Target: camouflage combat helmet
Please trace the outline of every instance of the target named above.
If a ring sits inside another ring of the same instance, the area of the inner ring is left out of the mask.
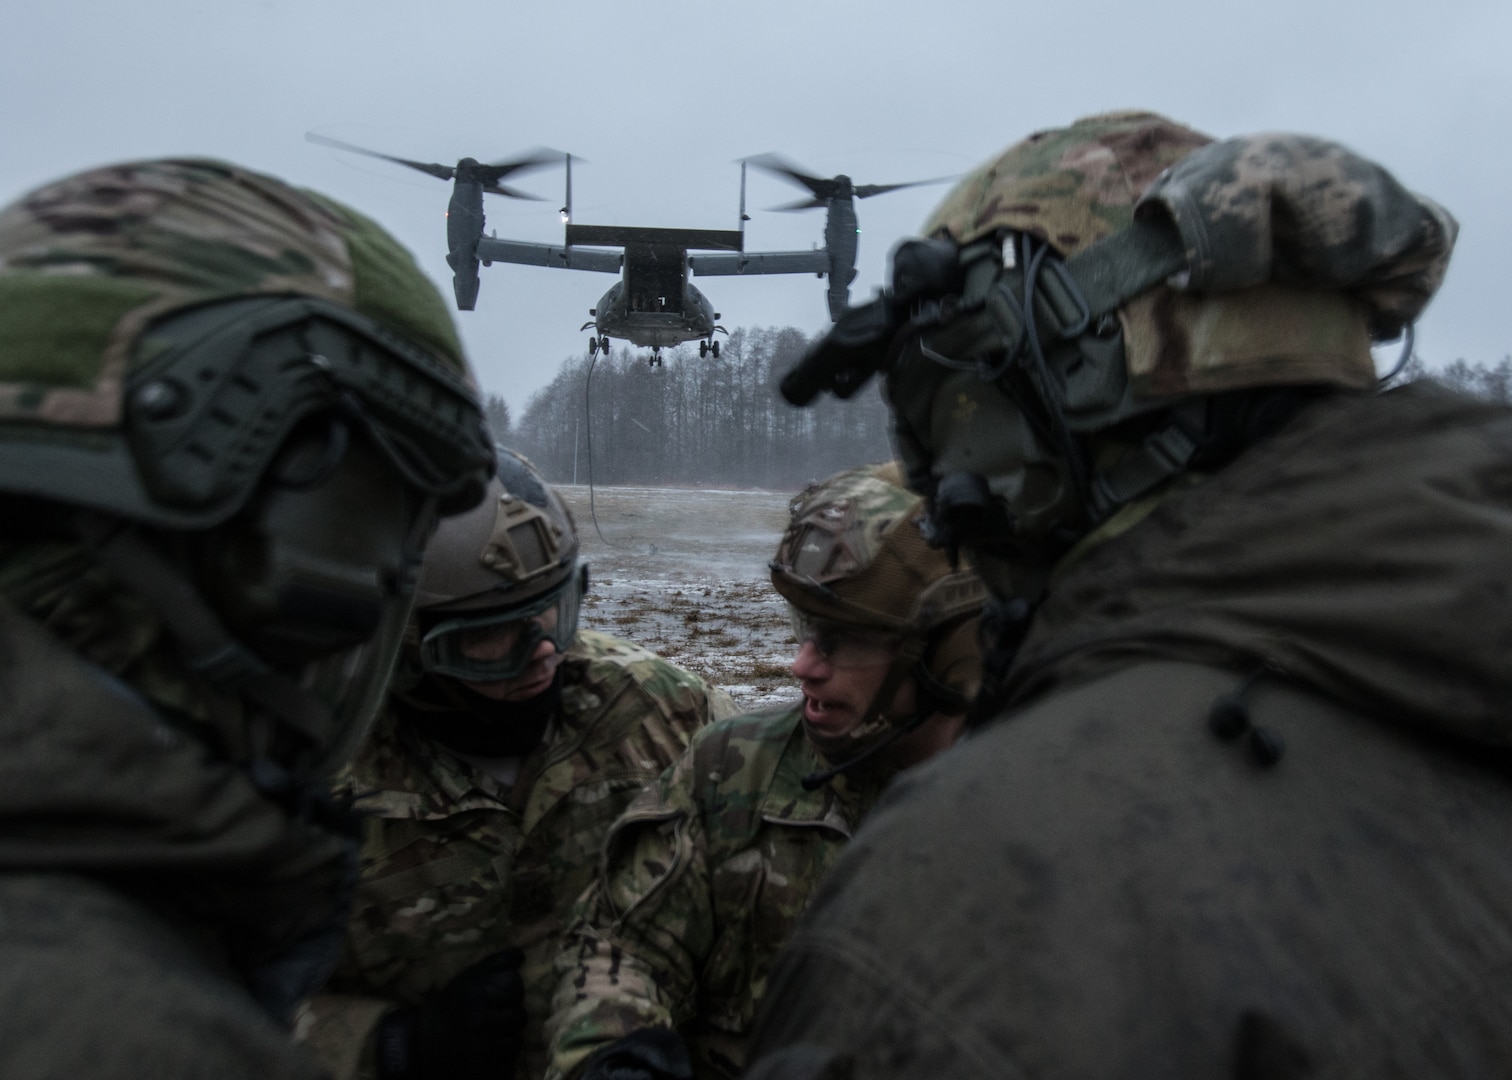
[[[135,162],[83,172],[38,189],[0,212],[0,490],[85,506],[171,528],[201,528],[226,519],[243,505],[286,436],[312,411],[358,403],[381,447],[411,484],[437,494],[449,510],[476,503],[491,449],[454,327],[439,294],[403,249],[375,223],[333,202],[232,165],[202,159]]]
[[[443,522],[427,550],[417,590],[412,633],[419,665],[425,672],[473,681],[512,679],[526,667],[540,640],[551,640],[559,652],[566,652],[576,635],[580,602],[587,585],[587,567],[578,562],[579,541],[570,511],[527,458],[499,446],[497,473],[479,507]],[[523,625],[507,655],[493,661],[466,656],[460,646],[469,633],[518,622]],[[540,617],[554,611],[554,620]]]
[[[1452,219],[1432,202],[1406,194],[1387,173],[1334,143],[1293,135],[1263,135],[1214,143],[1210,137],[1150,112],[1117,112],[1082,119],[1065,128],[1037,132],[977,169],[953,189],[924,225],[924,236],[947,238],[960,248],[1021,233],[1036,239],[1065,261],[1139,222],[1167,218],[1177,226],[1180,259],[1161,278],[1176,287],[1145,290],[1117,309],[1134,397],[1145,403],[1188,394],[1304,382],[1367,389],[1376,380],[1368,341],[1393,338],[1414,321],[1442,281],[1456,229]],[[1386,218],[1363,228],[1355,210],[1365,204],[1391,211]]]
[[[1297,135],[1262,135],[1219,142],[1152,113],[1124,112],[1097,116],[1028,137],[973,172],[950,193],[925,227],[926,235],[894,249],[890,291],[845,315],[784,380],[783,393],[799,405],[826,389],[848,397],[875,371],[886,371],[898,446],[911,486],[929,496],[935,539],[992,557],[995,591],[1032,599],[1043,589],[1050,565],[1091,529],[1185,471],[1217,467],[1287,418],[1311,392],[1372,389],[1376,381],[1369,345],[1408,329],[1441,282],[1456,232],[1454,220],[1437,205],[1405,190],[1386,171],[1333,143]]]
[[[0,494],[15,522],[40,518],[52,523],[47,541],[84,554],[148,608],[182,655],[183,683],[213,687],[160,700],[216,730],[220,748],[238,758],[264,756],[309,777],[339,765],[375,708],[404,623],[421,549],[438,515],[476,504],[494,464],[476,395],[445,305],[409,255],[376,224],[337,204],[236,166],[207,160],[155,160],[93,169],[44,186],[0,211]]]
[[[985,601],[985,588],[976,574],[954,567],[946,554],[930,545],[924,533],[924,501],[903,486],[901,472],[894,463],[845,471],[809,487],[790,503],[790,521],[771,566],[772,585],[791,604],[797,640],[815,638],[825,653],[825,635],[857,634],[888,643],[891,668],[859,724],[836,746],[814,739],[830,760],[844,764],[896,737],[936,713],[963,714],[976,691],[980,677],[975,620]],[[884,711],[908,676],[916,678],[918,709],[913,717],[888,717]]]

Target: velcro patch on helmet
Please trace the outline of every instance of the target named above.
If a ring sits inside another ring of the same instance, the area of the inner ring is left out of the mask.
[[[776,557],[800,578],[822,585],[853,576],[871,565],[887,536],[901,518],[918,509],[919,497],[875,475],[875,467],[848,471],[807,489],[790,504],[790,522]]]
[[[497,499],[493,531],[480,557],[483,566],[514,583],[521,583],[559,570],[563,545],[562,530],[542,508],[505,491]]]

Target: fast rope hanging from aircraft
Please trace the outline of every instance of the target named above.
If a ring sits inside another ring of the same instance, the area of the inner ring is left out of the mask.
[[[597,520],[594,496],[592,436],[591,390],[591,379],[599,352],[595,349],[591,354],[585,382],[585,426],[587,430],[587,468],[590,499],[590,515],[596,532],[600,540],[608,547],[621,550],[631,550],[625,545],[617,544],[608,540],[602,532]]]

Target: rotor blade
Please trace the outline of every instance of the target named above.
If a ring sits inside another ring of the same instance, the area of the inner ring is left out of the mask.
[[[827,203],[827,199],[815,198],[767,208],[771,212],[793,212],[824,207]]]
[[[856,198],[865,198],[897,190],[913,187],[954,181],[959,178],[955,176],[947,176],[917,181],[901,183],[880,185],[859,185],[855,187],[854,192]]]
[[[485,184],[481,186],[484,192],[506,196],[511,198],[534,201],[547,201],[542,197],[498,184]]]
[[[514,173],[561,164],[566,160],[566,154],[549,148],[541,147],[509,158],[479,166],[475,173],[486,183],[494,183]]]
[[[385,154],[370,150],[329,137],[307,132],[305,137],[306,141],[316,144],[323,145],[403,165],[444,180],[452,180],[455,175],[455,167],[434,163],[424,163]]]
[[[743,159],[748,163],[770,173],[784,177],[810,190],[816,197],[823,198],[825,189],[833,183],[829,179],[812,176],[779,156],[770,152]]]

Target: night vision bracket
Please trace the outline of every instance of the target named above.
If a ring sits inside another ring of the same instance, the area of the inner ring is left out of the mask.
[[[791,403],[802,407],[826,390],[841,398],[853,395],[872,375],[887,368],[894,337],[904,326],[958,324],[962,315],[990,315],[998,341],[1025,343],[1030,332],[1047,348],[1070,337],[1081,337],[1124,303],[1186,269],[1185,248],[1173,225],[1165,219],[1140,220],[1063,261],[1050,255],[1040,267],[1025,267],[1019,258],[984,258],[985,253],[1006,251],[1001,237],[985,247],[980,243],[961,248],[944,239],[907,241],[893,253],[893,286],[867,304],[847,310],[825,337],[815,344],[781,382],[781,393]],[[1017,301],[1029,273],[1038,277],[1032,314]],[[961,325],[960,335],[988,329]]]

